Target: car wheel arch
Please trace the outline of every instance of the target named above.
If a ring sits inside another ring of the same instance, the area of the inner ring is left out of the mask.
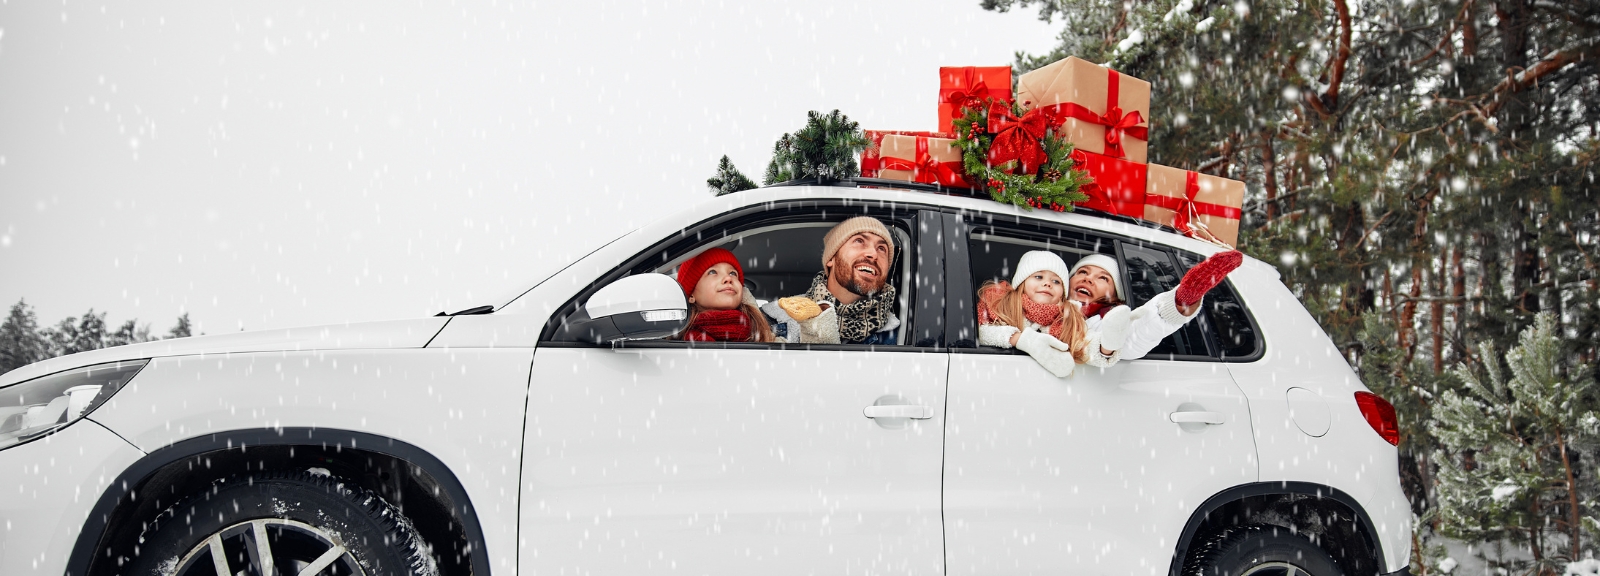
[[[415,522],[435,534],[429,540],[440,559],[441,574],[463,573],[490,574],[482,527],[464,486],[444,463],[426,450],[404,441],[363,432],[322,428],[266,428],[220,432],[183,440],[153,451],[120,472],[94,504],[73,546],[66,572],[69,576],[116,574],[118,558],[128,550],[118,547],[139,535],[141,519],[176,502],[195,488],[236,473],[280,469],[286,465],[305,466],[309,461],[337,476],[380,494],[387,490],[407,501],[394,503],[415,520],[444,514],[450,522]]]
[[[1174,550],[1169,571],[1174,576],[1181,574],[1190,554],[1199,542],[1222,527],[1249,524],[1268,524],[1300,529],[1291,518],[1286,521],[1283,517],[1286,510],[1293,514],[1306,514],[1319,518],[1348,516],[1352,526],[1331,525],[1341,529],[1326,534],[1329,523],[1325,520],[1310,534],[1314,543],[1342,562],[1371,562],[1376,564],[1366,573],[1380,573],[1384,568],[1384,552],[1370,516],[1356,499],[1339,489],[1319,483],[1291,481],[1274,481],[1238,485],[1213,495],[1194,510],[1186,524]]]

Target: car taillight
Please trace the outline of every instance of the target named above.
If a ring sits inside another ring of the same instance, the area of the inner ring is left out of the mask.
[[[1392,445],[1398,446],[1400,438],[1395,410],[1392,404],[1373,393],[1363,391],[1355,393],[1355,398],[1362,414],[1370,425],[1381,437]]]

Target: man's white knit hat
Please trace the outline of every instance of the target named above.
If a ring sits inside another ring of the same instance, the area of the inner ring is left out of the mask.
[[[1089,254],[1078,259],[1071,268],[1068,278],[1084,266],[1091,265],[1099,267],[1105,270],[1110,274],[1115,292],[1119,300],[1127,301],[1122,286],[1119,281],[1120,277],[1120,268],[1116,261],[1113,257],[1100,254]]]
[[[1041,271],[1050,271],[1058,275],[1064,284],[1068,281],[1069,274],[1065,262],[1053,252],[1036,250],[1025,253],[1019,260],[1011,282],[1013,289],[1021,286],[1022,282],[1035,273]]]

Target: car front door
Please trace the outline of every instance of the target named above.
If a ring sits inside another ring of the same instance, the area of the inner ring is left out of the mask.
[[[1080,365],[1071,377],[1055,378],[1024,353],[982,348],[955,350],[951,358],[946,442],[945,509],[949,575],[1036,574],[1165,574],[1175,545],[1190,514],[1213,493],[1257,479],[1255,451],[1246,401],[1224,368],[1207,358],[1206,345],[1198,330],[1184,330],[1145,359],[1125,361],[1105,370]],[[1017,256],[1028,249],[1053,249],[1070,264],[1085,253],[1122,253],[1123,279],[1135,306],[1176,282],[1177,273],[1167,253],[1127,244],[1119,251],[1112,241],[1062,229],[1041,228],[1026,230],[974,230],[968,245],[973,278],[1009,277]],[[1174,422],[1188,416],[1217,423]]]
[[[916,266],[937,268],[943,261],[938,235],[919,235],[917,211],[874,214],[903,236],[897,271],[902,295],[898,315],[909,322],[899,341],[923,344],[892,346],[635,342],[617,346],[554,339],[539,343],[532,371],[524,442],[519,563],[524,574],[682,573],[687,574],[940,574],[944,560],[940,502],[947,353],[931,353],[943,338],[914,302],[936,295],[916,280]],[[803,247],[808,275],[794,276],[763,268],[783,267],[797,230],[819,236],[843,215],[767,208],[760,217],[717,230],[688,230],[677,238],[721,238],[687,247],[672,238],[634,258],[609,276],[666,270],[662,265],[713,246],[729,247],[746,263],[747,286],[768,285],[761,297],[802,294],[821,245]]]

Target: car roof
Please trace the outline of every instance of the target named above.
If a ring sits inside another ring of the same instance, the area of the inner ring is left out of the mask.
[[[787,183],[718,196],[695,205],[676,217],[666,218],[641,230],[651,237],[656,237],[654,226],[676,230],[684,221],[698,221],[730,211],[757,205],[799,200],[862,202],[864,206],[881,205],[903,207],[920,206],[969,214],[995,217],[997,222],[1020,222],[1026,220],[1052,222],[1172,247],[1208,256],[1228,248],[1182,235],[1171,228],[1140,220],[1089,210],[1066,212],[1020,207],[973,195],[971,191],[959,189],[914,188],[915,184],[903,186],[893,181],[857,179],[840,181],[829,185]],[[1275,278],[1280,275],[1274,266],[1247,256],[1245,265],[1267,269]]]

